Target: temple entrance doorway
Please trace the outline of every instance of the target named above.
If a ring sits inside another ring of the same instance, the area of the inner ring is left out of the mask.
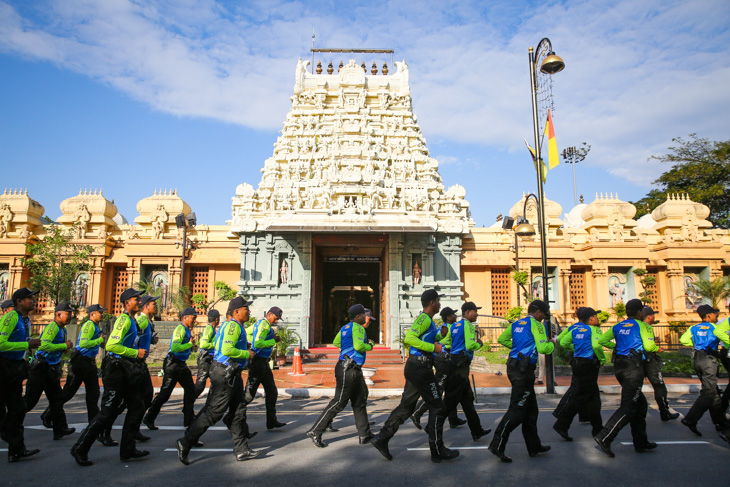
[[[387,235],[318,235],[313,237],[314,247],[315,268],[312,293],[314,298],[312,302],[314,320],[310,327],[311,342],[320,345],[331,345],[341,326],[349,322],[347,311],[350,306],[358,303],[371,310],[377,321],[370,324],[367,330],[367,337],[377,343],[387,343],[386,328],[383,323],[385,300],[385,285],[386,251]]]

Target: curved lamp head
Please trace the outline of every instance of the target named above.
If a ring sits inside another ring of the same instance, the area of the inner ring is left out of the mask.
[[[552,75],[561,71],[564,69],[565,65],[564,61],[551,50],[543,61],[540,67],[540,71],[544,73]]]
[[[536,232],[534,226],[529,223],[526,218],[522,217],[518,217],[517,225],[514,229],[515,234],[521,237],[535,236]]]

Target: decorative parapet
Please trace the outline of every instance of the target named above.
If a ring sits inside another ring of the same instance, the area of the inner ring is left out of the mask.
[[[438,162],[431,157],[411,106],[408,67],[405,61],[396,63],[397,71],[392,75],[370,75],[353,61],[341,67],[338,74],[312,74],[307,71],[308,62],[300,60],[297,65],[292,105],[274,147],[273,155],[265,161],[258,187],[245,183],[239,185],[232,200],[231,232],[276,231],[360,231],[365,228],[376,231],[417,231],[467,234],[472,224],[464,188],[458,184],[446,189],[438,172]]]
[[[562,207],[560,204],[545,197],[545,213],[547,228],[547,234],[548,240],[553,239],[558,237],[558,230],[563,226],[563,222],[560,218]],[[526,212],[526,218],[535,228],[537,232],[538,218],[537,204],[531,197],[527,203]],[[518,216],[523,216],[523,210],[525,210],[525,200],[527,196],[524,192],[522,198],[511,207],[509,215],[516,220]],[[540,234],[536,233],[536,238]]]
[[[696,242],[710,240],[711,237],[705,235],[702,229],[711,228],[712,224],[706,220],[710,213],[710,209],[705,205],[692,201],[687,194],[667,194],[667,200],[656,208],[651,214],[656,223],[653,229],[659,232],[666,243],[670,243],[674,241]]]
[[[618,194],[596,194],[596,199],[582,210],[581,215],[584,221],[583,228],[589,233],[591,241],[606,241],[615,242],[634,241],[638,240],[637,236],[631,232],[637,223],[633,218],[637,211],[633,204],[619,200]]]
[[[177,238],[179,232],[175,222],[175,216],[181,213],[188,215],[191,211],[190,206],[178,196],[176,189],[155,190],[153,195],[143,199],[137,203],[137,209],[140,215],[133,221],[140,225],[141,229],[131,224],[127,232],[127,239],[142,238],[149,238],[156,240],[167,238]]]
[[[61,202],[60,207],[63,215],[56,220],[61,224],[70,225],[76,224],[75,237],[79,239],[90,238],[97,238],[106,240],[117,227],[114,217],[118,212],[114,203],[103,196],[102,190],[90,190],[80,190],[78,194]]]
[[[39,229],[43,224],[41,220],[45,211],[44,207],[38,202],[28,196],[28,190],[18,189],[5,190],[0,197],[0,238],[14,238],[27,239]]]

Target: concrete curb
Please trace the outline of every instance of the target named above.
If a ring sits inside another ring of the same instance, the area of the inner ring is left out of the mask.
[[[334,397],[335,388],[279,388],[279,397],[300,398],[311,398]],[[666,384],[668,392],[685,394],[700,392],[700,383],[694,384]],[[369,398],[398,397],[402,395],[403,389],[370,388],[369,393]],[[477,395],[509,395],[512,387],[483,387],[477,389]],[[599,390],[604,394],[620,394],[621,389],[619,385],[600,385]],[[556,394],[563,395],[569,386],[556,386]],[[183,396],[183,388],[177,387],[172,391],[172,396]],[[534,388],[537,394],[546,394],[546,386],[539,386]],[[646,394],[653,394],[653,388],[649,385],[644,385],[642,390]],[[85,389],[81,387],[76,396],[85,394]],[[206,388],[201,396],[206,395],[210,389]],[[263,393],[259,392],[256,397],[264,397]],[[159,392],[159,388],[155,388],[155,393]]]

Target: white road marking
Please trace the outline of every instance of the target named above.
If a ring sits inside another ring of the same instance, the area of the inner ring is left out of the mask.
[[[709,441],[657,441],[656,444],[661,445],[682,445],[703,444],[709,444]],[[633,445],[633,442],[621,442],[622,445]]]
[[[227,449],[205,448],[194,448],[190,450],[190,453],[197,452],[226,452],[233,453],[233,448]],[[162,451],[167,452],[177,452],[177,448],[167,448]],[[256,449],[258,450],[262,450],[270,448],[269,446],[257,446]]]
[[[453,450],[479,450],[488,449],[488,447],[486,446],[474,446],[464,447],[450,446],[447,448],[449,448]],[[430,451],[430,448],[407,448],[407,451]]]

